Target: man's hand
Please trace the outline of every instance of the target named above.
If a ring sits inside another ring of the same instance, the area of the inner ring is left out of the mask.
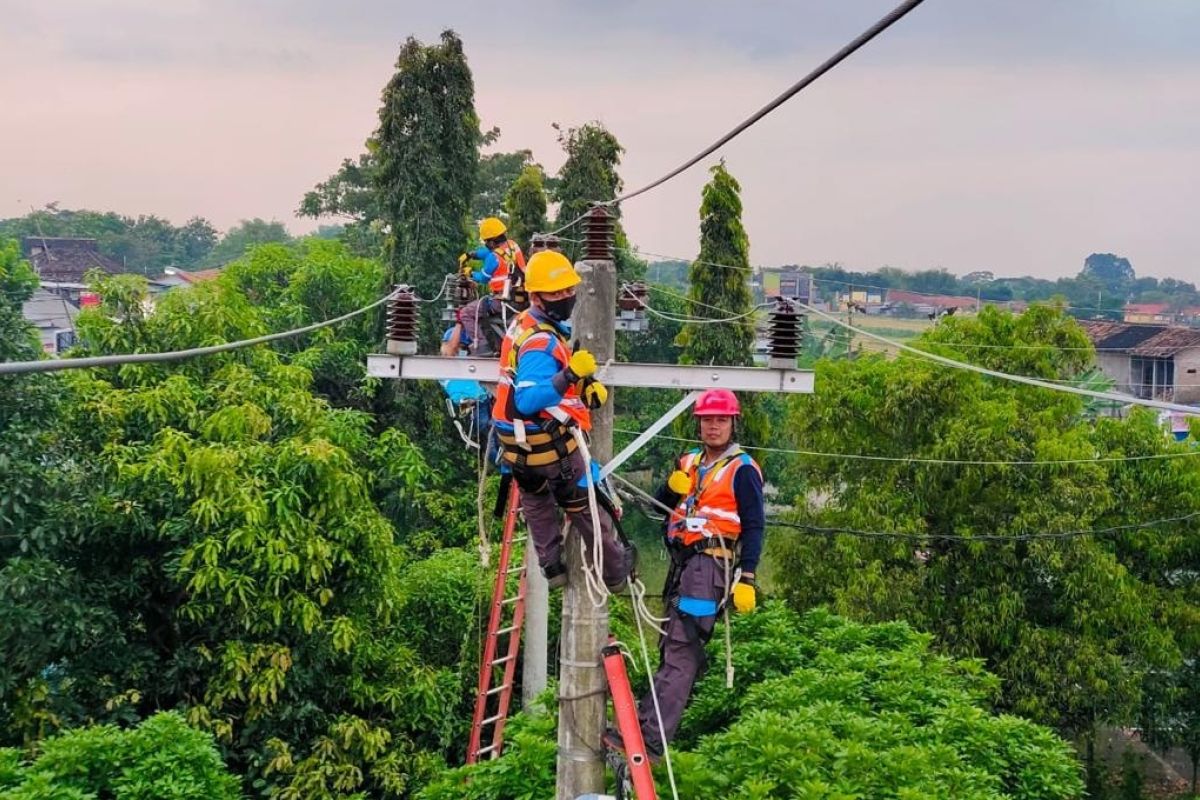
[[[460,273],[469,277],[471,274],[472,270],[469,264],[471,257],[468,253],[461,253],[458,258],[458,265]]]
[[[669,477],[667,483],[669,489],[677,495],[686,496],[690,494],[692,489],[692,479],[687,473],[681,470],[675,470]]]
[[[568,383],[575,383],[584,378],[590,377],[596,372],[597,366],[595,357],[585,349],[581,349],[571,355],[566,371]]]
[[[734,607],[740,613],[748,613],[752,611],[756,608],[756,590],[753,582],[753,578],[743,575],[734,586],[732,592]]]
[[[591,409],[596,409],[607,403],[608,391],[604,384],[593,378],[589,378],[584,382],[581,394],[583,402]]]

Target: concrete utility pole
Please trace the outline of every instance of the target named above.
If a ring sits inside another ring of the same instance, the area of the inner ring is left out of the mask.
[[[563,597],[560,669],[560,692],[556,794],[557,800],[574,800],[584,794],[603,791],[605,762],[601,740],[606,716],[606,682],[600,654],[608,636],[608,607],[595,608],[586,590],[581,551],[581,537],[572,532],[566,545],[568,578]],[[583,283],[579,286],[573,320],[579,348],[588,349],[601,365],[615,356],[614,310],[616,306],[616,273],[612,247],[613,221],[605,207],[595,207],[585,221],[584,258],[575,264]],[[614,391],[605,406],[592,412],[591,455],[601,463],[612,458],[613,413]]]
[[[547,687],[548,635],[548,589],[547,582],[540,569],[532,543],[528,541],[526,549],[526,586],[524,630],[524,650],[522,676],[522,688],[523,706],[526,711],[532,710],[536,697]]]

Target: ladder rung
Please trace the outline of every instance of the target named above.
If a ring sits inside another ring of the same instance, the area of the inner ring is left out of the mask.
[[[505,684],[493,688],[487,691],[488,696],[496,694],[511,688],[511,685]]]
[[[501,658],[493,660],[494,661],[490,662],[491,666],[497,666],[505,663],[514,659],[514,655],[510,654]]]
[[[510,633],[517,629],[517,625],[513,625],[500,629],[495,632],[495,635],[498,636]]]
[[[477,757],[483,755],[492,751],[497,748],[497,744],[493,744],[482,748],[476,751]]]
[[[512,541],[512,543],[518,543],[522,542],[527,541],[528,537],[527,535],[523,535],[519,537],[515,537]]]
[[[521,572],[526,568],[523,564],[522,565],[511,567],[506,570],[506,574],[512,574],[516,573]]]
[[[502,605],[506,605],[514,603],[520,601],[524,599],[524,594],[520,594],[504,599],[501,603]]]
[[[496,722],[502,719],[503,715],[498,714],[491,717],[485,719],[481,721],[480,725],[483,726],[491,724]]]

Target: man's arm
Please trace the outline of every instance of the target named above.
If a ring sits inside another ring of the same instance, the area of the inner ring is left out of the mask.
[[[741,532],[739,538],[741,545],[741,558],[740,565],[744,573],[752,574],[756,571],[762,551],[765,527],[765,504],[762,479],[758,470],[749,465],[744,465],[738,469],[734,479],[734,491],[741,523]]]
[[[518,356],[518,363],[514,391],[515,404],[519,413],[527,417],[559,403],[565,394],[566,386],[558,387],[563,381],[554,379],[562,372],[562,367],[552,354],[556,343],[548,334],[539,333],[532,336],[524,343]]]
[[[485,247],[480,247],[475,252],[475,258],[482,261],[481,269],[472,273],[472,279],[480,283],[485,283],[490,281],[499,265],[499,260],[495,253],[489,250]]]

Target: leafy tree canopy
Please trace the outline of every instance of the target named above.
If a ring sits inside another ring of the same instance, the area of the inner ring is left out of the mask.
[[[975,662],[938,655],[931,648],[931,640],[902,623],[861,625],[819,610],[800,615],[771,603],[733,627],[737,691],[725,689],[723,670],[712,670],[700,681],[672,754],[681,797],[783,798],[810,796],[891,798],[956,797],[983,800],[1044,800],[1078,798],[1083,783],[1070,746],[1045,728],[1019,718],[989,712],[998,682]],[[519,716],[511,723],[505,753],[500,759],[448,772],[418,796],[424,800],[496,800],[513,797],[545,797],[553,794],[554,718]],[[719,644],[710,642],[710,660],[720,659]],[[665,768],[657,768],[660,785],[666,784]]]

